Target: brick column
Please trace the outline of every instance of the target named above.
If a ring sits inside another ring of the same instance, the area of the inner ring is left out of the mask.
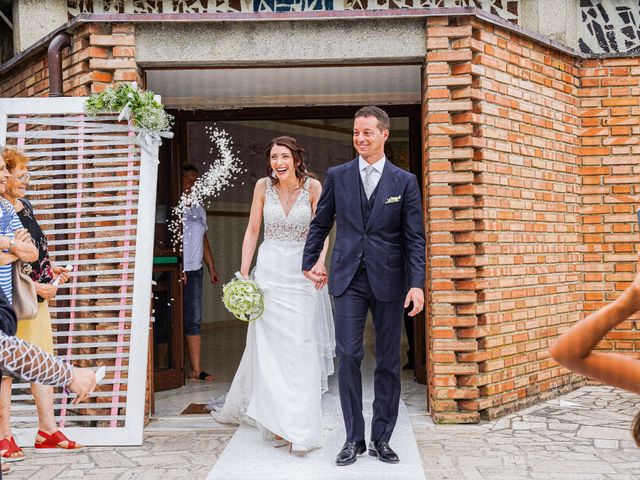
[[[430,332],[429,353],[430,404],[435,422],[465,423],[478,421],[478,362],[481,358],[478,348],[478,337],[483,335],[477,318],[482,312],[482,285],[477,278],[477,269],[480,265],[481,218],[478,214],[481,203],[482,191],[477,181],[478,167],[474,157],[474,151],[479,145],[473,129],[479,118],[473,113],[473,72],[471,44],[472,27],[466,19],[440,17],[427,19],[426,34],[427,55],[424,78],[426,93],[424,103],[426,138],[425,164],[428,175],[427,179],[428,263],[430,300],[427,321]]]
[[[74,32],[74,50],[82,50],[78,57],[81,61],[75,69],[78,75],[65,84],[64,88],[67,95],[79,96],[102,92],[105,88],[116,82],[128,82],[135,81],[142,86],[142,78],[135,59],[135,26],[131,24],[107,24],[97,23],[84,25]]]

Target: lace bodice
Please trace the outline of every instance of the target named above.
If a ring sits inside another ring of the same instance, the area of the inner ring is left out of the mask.
[[[308,177],[287,216],[281,203],[275,186],[270,178],[268,178],[263,211],[264,225],[264,236],[265,240],[270,240],[300,242],[305,242],[309,231],[309,225],[312,218],[312,213],[309,195],[309,188],[310,180]]]

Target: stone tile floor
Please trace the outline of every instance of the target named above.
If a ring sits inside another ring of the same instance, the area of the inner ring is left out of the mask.
[[[418,408],[423,386],[405,389],[404,400],[409,409],[427,480],[456,479],[508,480],[535,479],[564,480],[607,480],[640,479],[640,452],[631,439],[629,429],[634,415],[640,407],[640,397],[608,387],[587,387],[493,421],[489,421],[476,425],[435,425]],[[33,449],[25,449],[27,460],[13,465],[13,472],[6,478],[39,480],[60,479],[107,480],[204,479],[234,432],[234,428],[221,428],[205,416],[169,417],[155,421],[146,429],[143,447],[89,448],[84,452],[70,455],[34,454]]]

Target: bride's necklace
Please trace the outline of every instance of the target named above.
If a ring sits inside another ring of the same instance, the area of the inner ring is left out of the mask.
[[[298,198],[298,192],[301,187],[296,187],[293,189],[288,191],[278,186],[278,190],[281,194],[280,197],[284,204],[286,210],[288,210],[293,201]]]

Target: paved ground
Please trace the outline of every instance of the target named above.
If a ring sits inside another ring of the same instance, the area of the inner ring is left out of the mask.
[[[606,387],[586,387],[577,391],[498,420],[470,426],[450,426],[434,425],[427,416],[414,412],[411,416],[427,479],[486,480],[544,479],[563,480],[640,480],[640,451],[630,438],[629,427],[634,415],[640,407],[640,400],[637,396]],[[203,480],[233,434],[234,429],[212,429],[216,424],[201,418],[186,419],[159,420],[147,428],[143,447],[109,448],[92,448],[82,453],[67,455],[34,454],[32,449],[25,449],[28,459],[14,466],[8,479],[47,480],[51,479],[116,480],[184,479]],[[414,393],[408,391],[405,401],[409,404]]]

